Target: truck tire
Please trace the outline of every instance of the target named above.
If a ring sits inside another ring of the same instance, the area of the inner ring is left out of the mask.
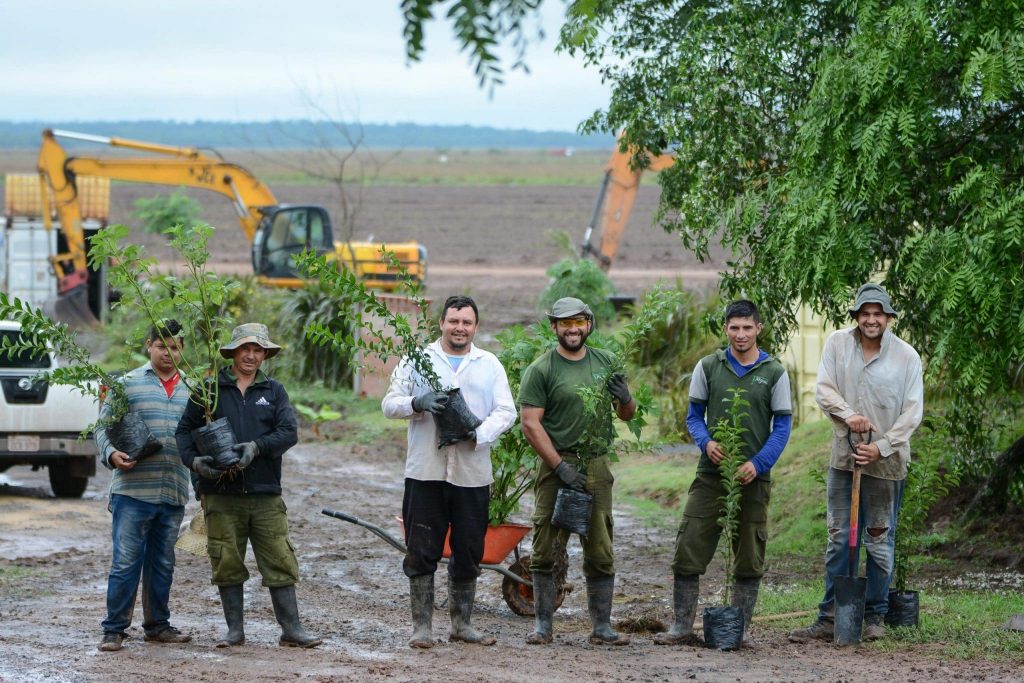
[[[71,471],[71,463],[67,461],[53,462],[47,467],[52,491],[57,498],[80,498],[84,493],[87,487],[89,478],[85,476],[74,476]]]

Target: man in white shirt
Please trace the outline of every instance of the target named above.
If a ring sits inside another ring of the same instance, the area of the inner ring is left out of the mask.
[[[895,529],[910,457],[910,437],[923,419],[922,363],[916,350],[887,328],[896,315],[887,292],[880,286],[869,282],[858,289],[854,306],[849,311],[857,326],[833,332],[825,342],[814,393],[819,405],[833,423],[833,438],[827,484],[827,520],[829,539],[825,557],[825,595],[820,605],[817,620],[810,626],[790,633],[790,640],[801,643],[809,639],[833,640],[835,607],[834,577],[852,575],[848,554],[853,468],[861,467],[860,540],[867,554],[867,582],[863,640],[876,640],[885,636],[884,617],[888,609],[888,590],[893,570]]]
[[[434,391],[406,357],[397,365],[381,407],[386,418],[409,419],[403,514],[408,551],[402,567],[409,578],[414,632],[409,646],[419,648],[433,647],[432,618],[434,595],[434,576],[450,527],[449,598],[451,629],[449,640],[488,645],[495,644],[495,639],[476,630],[470,624],[488,520],[488,505],[492,475],[490,448],[515,421],[516,411],[506,373],[495,355],[472,345],[479,321],[476,303],[467,296],[452,296],[445,301],[440,321],[441,337],[425,349],[443,389],[459,388],[469,409],[482,422],[459,441],[439,447],[437,429],[432,415],[444,412],[449,399],[448,391]]]

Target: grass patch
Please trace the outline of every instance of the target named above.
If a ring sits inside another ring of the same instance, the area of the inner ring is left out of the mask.
[[[319,409],[324,404],[343,413],[339,420],[324,423],[321,427],[321,431],[327,439],[340,444],[355,444],[369,446],[386,441],[391,442],[403,435],[407,425],[405,421],[388,419],[383,414],[380,407],[380,398],[360,397],[349,389],[331,389],[319,384],[307,385],[288,383],[289,392],[292,403],[301,403]]]

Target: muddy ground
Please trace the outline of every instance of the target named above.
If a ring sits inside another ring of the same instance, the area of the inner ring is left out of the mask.
[[[1020,670],[1004,664],[941,662],[939,651],[884,656],[875,651],[844,651],[825,644],[798,646],[786,642],[784,631],[767,623],[755,626],[759,650],[724,653],[688,647],[669,648],[653,645],[651,632],[634,634],[630,647],[613,649],[586,644],[589,631],[578,544],[571,542],[569,582],[577,586],[555,617],[556,643],[549,647],[526,646],[524,640],[533,622],[513,614],[500,597],[501,575],[485,570],[478,593],[476,624],[497,636],[498,644],[491,648],[448,643],[444,588],[439,588],[434,623],[438,645],[430,651],[412,650],[405,645],[410,632],[406,580],[401,571],[401,554],[364,529],[320,514],[323,507],[347,511],[392,530],[401,505],[402,447],[400,432],[374,448],[320,444],[304,431],[302,443],[287,454],[284,481],[294,543],[303,573],[298,592],[305,625],[326,639],[322,647],[308,651],[279,647],[271,604],[250,556],[251,579],[246,585],[246,645],[228,650],[213,647],[223,627],[216,587],[210,586],[207,559],[180,552],[171,598],[172,624],[194,635],[193,643],[182,645],[147,644],[142,639],[140,606],[124,649],[117,653],[98,653],[110,552],[109,521],[104,493],[110,477],[104,470],[93,479],[84,500],[68,502],[49,498],[44,474],[11,469],[0,495],[0,679],[46,681],[141,680],[194,681],[311,679],[315,680],[574,681],[585,680],[819,681],[864,680],[1019,680]],[[634,522],[628,509],[616,509],[617,586],[614,618],[667,622],[670,618],[670,565],[673,539],[671,531],[646,529]],[[713,599],[714,586],[705,586],[703,601]],[[769,574],[768,583],[786,580]]]

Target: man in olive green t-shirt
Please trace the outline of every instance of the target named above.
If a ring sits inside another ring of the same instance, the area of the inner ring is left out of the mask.
[[[524,371],[519,397],[523,433],[539,456],[535,493],[534,533],[531,572],[534,585],[535,631],[526,638],[528,644],[548,644],[552,642],[552,619],[555,597],[554,558],[563,553],[571,532],[552,526],[551,521],[557,490],[564,485],[594,495],[589,534],[581,539],[584,555],[583,572],[587,581],[588,606],[593,627],[590,643],[626,645],[630,639],[617,633],[610,626],[611,603],[614,584],[614,558],[612,544],[612,483],[607,454],[612,442],[613,430],[610,415],[606,426],[607,442],[601,453],[581,453],[582,444],[579,437],[587,422],[578,392],[581,387],[607,377],[607,388],[614,398],[618,418],[630,420],[637,409],[623,375],[611,372],[614,358],[608,352],[588,347],[585,342],[593,329],[593,315],[590,308],[579,299],[568,297],[557,300],[547,316],[558,339],[558,346],[539,357]],[[580,470],[582,455],[586,462],[585,473]]]

